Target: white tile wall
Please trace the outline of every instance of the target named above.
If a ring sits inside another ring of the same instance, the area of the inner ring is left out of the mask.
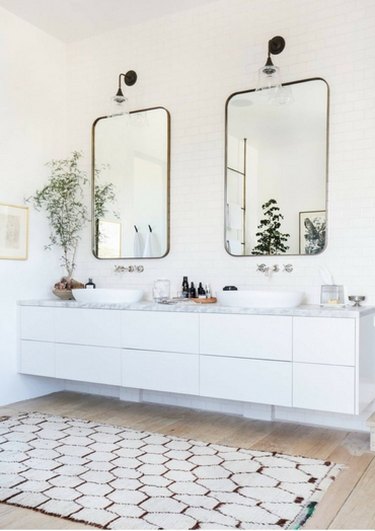
[[[139,81],[128,92],[132,109],[162,105],[170,110],[172,119],[171,216],[171,252],[165,259],[137,261],[145,266],[145,273],[116,275],[113,271],[114,262],[100,262],[91,256],[88,236],[80,250],[78,278],[93,276],[98,286],[145,286],[150,293],[153,280],[159,277],[170,277],[174,291],[178,289],[183,275],[188,275],[191,280],[209,282],[215,291],[227,284],[235,284],[240,288],[256,286],[292,286],[305,290],[307,302],[318,302],[320,289],[319,267],[326,266],[333,272],[335,281],[344,284],[348,293],[365,294],[369,304],[375,304],[375,81],[373,34],[375,23],[375,2],[370,0],[220,0],[204,7],[72,44],[68,50],[68,124],[71,149],[82,149],[88,158],[90,150],[90,125],[96,117],[107,112],[110,96],[114,93],[118,73],[133,68],[139,73]],[[331,91],[329,164],[329,206],[328,249],[322,256],[263,259],[268,263],[293,263],[293,274],[280,273],[269,280],[256,272],[257,257],[234,258],[225,253],[223,243],[224,150],[224,108],[227,97],[233,92],[254,87],[256,70],[265,62],[267,40],[278,33],[286,37],[286,49],[275,61],[281,68],[284,82],[311,77],[322,77],[328,81]],[[245,405],[241,404],[212,401],[148,393],[146,399],[244,414]],[[273,415],[292,420],[344,426],[364,427],[363,418],[351,418],[317,414],[313,416],[303,411],[291,412],[278,410]],[[250,414],[269,415],[269,410]]]
[[[119,72],[133,68],[139,73],[139,81],[127,91],[133,109],[161,104],[170,110],[172,119],[171,216],[171,252],[165,259],[138,261],[145,266],[145,273],[114,275],[112,262],[100,262],[91,256],[88,235],[80,250],[78,277],[93,276],[99,286],[144,285],[150,292],[153,280],[161,276],[170,278],[175,292],[185,274],[192,280],[208,282],[217,290],[229,283],[241,287],[270,285],[298,287],[305,290],[308,302],[318,302],[320,285],[319,268],[322,264],[332,270],[336,282],[345,284],[348,292],[365,294],[371,304],[375,304],[375,276],[372,271],[375,257],[375,97],[375,78],[373,36],[375,21],[375,2],[370,0],[220,0],[203,7],[122,30],[118,30],[70,45],[68,49],[68,128],[71,149],[82,149],[88,158],[90,150],[90,125],[96,117],[107,112]],[[224,108],[226,99],[232,92],[254,87],[256,69],[265,61],[267,40],[278,33],[286,37],[286,49],[276,60],[286,81],[318,76],[325,78],[331,87],[331,115],[329,177],[329,213],[328,250],[320,256],[265,259],[265,262],[292,263],[295,269],[292,274],[280,273],[270,281],[255,271],[257,258],[233,258],[226,254],[223,245],[224,139]]]

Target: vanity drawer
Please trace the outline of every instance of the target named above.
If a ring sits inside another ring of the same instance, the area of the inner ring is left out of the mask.
[[[293,326],[293,361],[333,365],[342,365],[355,366],[356,343],[355,338],[355,319],[345,318],[296,317],[295,316]]]
[[[200,361],[200,395],[204,396],[242,401],[248,401],[257,403],[288,406],[292,405],[292,364],[288,362],[279,362],[229,358],[225,357],[201,356]]]
[[[49,341],[53,342],[55,339],[55,328],[56,316],[54,308],[32,307],[20,307],[20,331],[21,339],[37,340],[44,341]]]
[[[288,361],[292,359],[292,318],[277,316],[201,314],[200,343],[200,353],[225,356],[247,358],[279,360]]]
[[[41,376],[52,377],[56,377],[55,364],[55,343],[23,340],[21,342],[19,373],[21,373]]]
[[[114,310],[86,309],[68,308],[61,308],[55,316],[56,322],[56,341],[59,343],[71,343],[79,345],[108,346],[106,347],[120,347],[120,310]]]
[[[121,386],[121,350],[109,348],[61,344],[56,344],[56,377],[64,379]]]
[[[125,387],[197,395],[199,392],[199,355],[187,354],[164,352],[158,352],[135,350],[129,350],[122,353],[122,385]]]
[[[122,344],[124,348],[170,352],[195,353],[199,353],[199,315],[186,313],[176,313],[161,311],[123,311],[121,314],[121,322]]]
[[[351,367],[298,363],[293,363],[293,407],[341,413],[353,414],[357,413],[356,408],[355,373],[355,369]]]

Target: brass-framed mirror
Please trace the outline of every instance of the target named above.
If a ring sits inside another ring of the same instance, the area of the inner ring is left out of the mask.
[[[227,99],[225,114],[226,121],[225,134],[225,224],[224,228],[225,248],[231,256],[288,255],[314,255],[323,252],[327,245],[328,138],[329,124],[329,86],[323,78],[313,78],[283,84],[281,89],[249,90],[234,93]]]
[[[154,107],[121,114],[99,117],[94,121],[92,129],[92,248],[94,256],[99,259],[112,259],[162,258],[168,254],[170,245],[170,114],[164,107]]]

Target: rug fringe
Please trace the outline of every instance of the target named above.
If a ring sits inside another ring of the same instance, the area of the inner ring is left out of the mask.
[[[318,502],[314,501],[315,502],[310,502],[305,508],[293,525],[292,529],[296,530],[301,529],[306,522],[314,513]]]
[[[329,485],[324,488],[324,490],[319,490],[313,494],[306,506],[302,509],[295,519],[289,525],[286,529],[298,530],[302,528],[308,520],[312,517],[315,512],[316,508],[318,504],[331,486],[341,471],[346,468],[345,465],[336,464],[332,464],[332,468],[329,475]],[[326,477],[321,480],[326,482],[327,478]]]

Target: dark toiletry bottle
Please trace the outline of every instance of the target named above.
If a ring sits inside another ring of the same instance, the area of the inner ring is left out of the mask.
[[[182,297],[184,298],[188,298],[189,296],[189,290],[188,277],[186,276],[183,277],[182,288]]]
[[[197,292],[196,294],[196,289],[193,282],[192,281],[190,286],[189,293],[189,298],[196,298]]]
[[[206,298],[206,294],[205,290],[202,285],[202,282],[200,282],[198,288],[198,298]]]
[[[95,283],[93,282],[92,278],[89,278],[87,283],[85,284],[85,288],[88,289],[95,289],[96,287]]]

